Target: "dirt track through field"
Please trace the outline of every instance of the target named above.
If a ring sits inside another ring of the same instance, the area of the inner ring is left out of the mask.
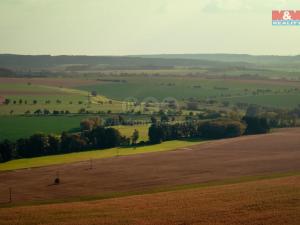
[[[232,139],[219,140],[174,151],[157,153],[152,153],[103,159],[93,161],[93,169],[89,169],[91,162],[82,162],[65,165],[54,166],[24,170],[5,172],[0,172],[0,202],[7,202],[9,186],[13,188],[13,201],[18,202],[24,201],[52,199],[62,199],[70,197],[99,195],[104,193],[150,189],[156,187],[206,182],[246,176],[295,171],[300,171],[300,128],[286,129],[265,135],[248,136]],[[58,185],[52,185],[57,170],[62,183]]]

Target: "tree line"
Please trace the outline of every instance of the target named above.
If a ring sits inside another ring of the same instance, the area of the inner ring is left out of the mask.
[[[234,137],[240,136],[244,134],[246,129],[246,125],[240,121],[226,120],[211,120],[213,121],[186,123],[178,123],[174,124],[160,123],[152,124],[149,129],[149,141],[154,144],[160,143],[164,141],[175,140],[185,138],[197,138],[214,139]]]
[[[126,145],[130,144],[130,138],[125,137],[121,135],[119,131],[113,128],[108,128],[100,126],[91,130],[78,133],[70,133],[64,132],[60,135],[45,134],[41,133],[35,134],[28,138],[24,138],[18,139],[15,143],[8,140],[0,141],[0,157],[2,161],[8,161],[12,159],[21,158],[27,158],[50,155],[61,154],[84,151],[94,149],[101,149],[110,148],[122,145],[122,144]]]
[[[164,141],[175,140],[185,138],[194,138],[213,139],[228,138],[237,137],[243,135],[259,134],[268,133],[271,127],[268,123],[266,118],[256,117],[252,117],[244,116],[241,121],[226,119],[221,119],[205,121],[178,123],[174,124],[164,123],[154,123],[150,126],[148,134],[150,143],[155,144],[160,143]]]
[[[103,149],[121,146],[128,146],[131,144],[136,145],[140,134],[135,130],[131,138],[122,136],[117,129],[110,127],[105,127],[101,125],[101,121],[96,118],[88,121],[88,126],[83,126],[87,121],[83,121],[82,125],[82,131],[77,133],[70,133],[64,132],[60,135],[45,134],[41,133],[35,134],[27,138],[22,138],[14,142],[7,140],[0,142],[0,161],[7,161],[18,158],[28,158],[49,155],[63,154],[67,153],[84,151],[94,149]],[[152,124],[149,128],[148,132],[149,140],[149,144],[156,144],[164,141],[175,140],[185,138],[192,138],[215,139],[236,137],[246,134],[268,133],[271,128],[265,118],[255,117],[249,117],[245,116],[242,121],[223,119],[203,121],[177,123],[159,122],[152,119]]]

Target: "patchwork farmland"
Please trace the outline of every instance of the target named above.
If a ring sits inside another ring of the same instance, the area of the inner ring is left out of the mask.
[[[250,221],[254,224],[297,224],[299,207],[298,203],[299,187],[300,87],[298,70],[289,70],[288,64],[279,69],[273,64],[251,64],[203,61],[189,61],[168,59],[167,63],[175,63],[173,67],[144,68],[140,63],[149,60],[145,58],[133,59],[125,57],[129,64],[134,62],[136,68],[120,69],[113,59],[105,64],[73,65],[66,64],[52,65],[45,63],[43,68],[35,67],[31,72],[18,67],[12,68],[14,75],[0,77],[0,182],[0,224],[154,224],[244,224]],[[151,63],[165,63],[163,59],[152,59]],[[234,67],[241,64],[241,68]]]

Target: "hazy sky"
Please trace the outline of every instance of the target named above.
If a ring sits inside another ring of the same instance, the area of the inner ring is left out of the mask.
[[[300,26],[290,27],[272,27],[271,18],[271,9],[287,9],[300,10],[300,0],[0,0],[0,53],[37,54],[54,54],[120,55],[135,54],[174,53],[239,53],[262,54],[300,54]]]

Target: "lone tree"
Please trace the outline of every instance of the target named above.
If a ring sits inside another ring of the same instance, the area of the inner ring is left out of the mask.
[[[4,102],[4,104],[8,105],[9,104],[11,103],[11,100],[6,98]]]
[[[131,139],[132,137],[132,144],[135,145],[136,145],[137,142],[139,138],[139,134],[138,130],[135,129],[133,133]]]

